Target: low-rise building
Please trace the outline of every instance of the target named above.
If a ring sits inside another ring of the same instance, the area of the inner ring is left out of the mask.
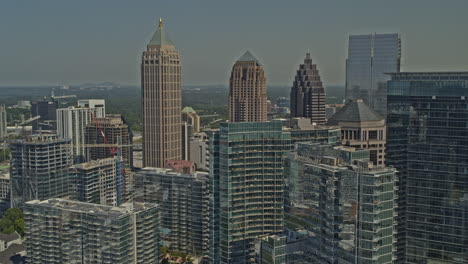
[[[10,234],[6,234],[0,233],[0,263],[5,264],[24,264],[25,260],[26,250],[22,239],[18,233],[15,232]]]

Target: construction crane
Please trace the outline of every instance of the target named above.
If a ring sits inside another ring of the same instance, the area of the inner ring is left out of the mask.
[[[53,88],[51,92],[51,98],[55,100],[58,99],[74,98],[78,97],[75,95],[69,95],[55,96],[55,88]]]
[[[36,116],[23,121],[19,124],[16,124],[16,127],[21,126],[23,126],[31,122],[41,118],[41,116],[39,115]]]
[[[40,119],[41,117],[42,116],[38,115],[37,116],[30,118],[26,120],[24,120],[20,123],[15,125],[17,129],[20,125],[22,128],[21,135],[24,136],[25,134],[25,128],[26,124],[27,124],[36,120]]]
[[[118,140],[117,144],[110,144],[107,139],[101,127],[101,126],[92,109],[90,109],[90,113],[93,120],[95,122],[100,134],[103,138],[104,144],[87,144],[90,145],[95,145],[104,146],[108,148],[109,148],[110,152],[113,157],[116,157],[116,179],[117,205],[120,205],[122,202],[122,174],[125,174],[126,172],[124,168],[122,168],[122,157],[120,148],[121,146],[120,138],[118,138]]]

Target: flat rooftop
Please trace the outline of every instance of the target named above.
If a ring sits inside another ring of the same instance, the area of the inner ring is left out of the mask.
[[[41,201],[37,200],[30,201],[25,204],[30,205],[35,205],[52,209],[60,209],[66,211],[70,211],[80,213],[86,213],[91,214],[102,215],[110,217],[117,217],[125,215],[129,213],[135,212],[150,208],[157,205],[146,203],[140,203],[136,202],[132,203],[125,203],[117,207],[105,205],[95,204],[76,201],[59,198],[50,199]]]

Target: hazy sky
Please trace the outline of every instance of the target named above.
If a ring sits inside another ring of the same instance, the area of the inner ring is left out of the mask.
[[[159,17],[163,18],[165,27],[181,53],[183,65],[183,79],[185,84],[227,84],[232,63],[248,49],[264,64],[269,84],[290,85],[297,65],[309,50],[326,84],[343,84],[348,34],[377,33],[399,32],[402,36],[402,71],[444,70],[468,70],[468,0],[326,0],[320,1],[268,0],[168,0],[164,1],[148,0],[0,0],[0,86],[15,85],[55,85],[110,81],[126,84],[139,84],[139,62],[141,53],[156,28]]]

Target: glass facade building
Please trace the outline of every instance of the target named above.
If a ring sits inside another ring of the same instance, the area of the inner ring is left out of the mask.
[[[286,264],[286,247],[287,240],[286,236],[280,234],[278,235],[272,235],[263,237],[258,239],[257,246],[257,257],[258,255],[257,263],[262,264]]]
[[[211,186],[213,191],[212,210],[212,230],[213,234],[212,241],[213,249],[211,255],[213,263],[255,263],[255,239],[261,236],[281,232],[283,228],[283,157],[290,148],[290,134],[283,133],[281,122],[250,122],[248,123],[221,123],[220,131],[211,136],[211,147],[213,151],[210,164]]]
[[[296,150],[288,155],[285,164],[285,227],[289,234],[297,233],[296,241],[287,246],[294,246],[293,250],[288,249],[287,263],[301,264],[310,263],[393,263],[394,259],[396,218],[396,171],[392,168],[376,167],[370,162],[368,150],[325,144],[303,142],[297,144]]]
[[[400,72],[401,44],[401,40],[399,34],[369,34],[367,35],[353,35],[349,36],[348,57],[346,61],[346,100],[362,99],[377,112],[384,117],[386,116],[386,83],[390,78],[386,73]]]
[[[209,175],[205,172],[196,172],[192,174],[181,174],[169,169],[154,168],[148,167],[138,172],[135,176],[135,182],[138,194],[143,196],[142,201],[150,203],[155,203],[159,205],[160,217],[160,238],[162,245],[188,254],[193,257],[204,260],[208,257],[209,237],[209,196],[208,181]]]
[[[438,72],[433,73],[393,73],[388,84],[388,122],[387,163],[398,169],[400,181],[399,194],[398,259],[398,263],[468,263],[468,72]]]
[[[158,263],[159,252],[158,243],[158,208],[155,204],[135,203],[126,203],[117,207],[87,203],[70,200],[56,198],[42,201],[36,200],[27,202],[24,209],[26,230],[25,241],[27,252],[27,263],[36,263],[60,264],[65,263],[102,263],[125,264],[137,264]]]

